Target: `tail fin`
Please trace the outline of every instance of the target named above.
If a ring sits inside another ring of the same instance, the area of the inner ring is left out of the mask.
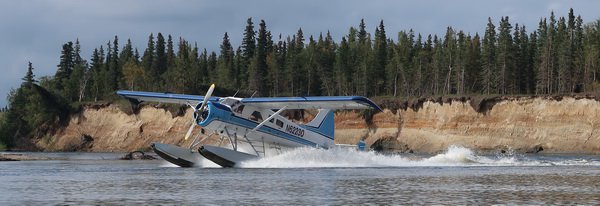
[[[335,138],[334,137],[335,126],[334,123],[334,115],[333,111],[326,109],[319,109],[319,111],[315,118],[311,121],[308,123],[304,125],[310,130],[316,132],[320,134],[328,137],[331,139]]]

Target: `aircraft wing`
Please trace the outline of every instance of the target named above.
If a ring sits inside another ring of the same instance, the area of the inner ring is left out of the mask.
[[[271,97],[249,98],[244,98],[240,100],[243,104],[268,109],[280,109],[287,105],[286,109],[376,109],[382,111],[380,107],[371,100],[365,97],[359,96],[315,96],[311,97]]]
[[[118,90],[117,94],[123,97],[128,99],[133,100],[140,102],[153,102],[170,103],[190,105],[195,105],[204,100],[204,96],[194,95],[178,94],[168,93],[148,92],[138,91]],[[208,101],[217,101],[220,99],[217,97],[211,97]]]

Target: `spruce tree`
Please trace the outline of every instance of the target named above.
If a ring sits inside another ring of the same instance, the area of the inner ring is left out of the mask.
[[[525,30],[525,28],[519,27],[519,24],[515,24],[515,29],[513,35],[514,54],[515,62],[515,73],[516,89],[515,93],[524,94],[528,92],[527,89],[528,79],[526,78],[528,66],[528,42],[526,33],[525,38],[521,35],[526,32],[520,30]]]
[[[302,55],[304,60],[301,68],[302,68],[304,78],[306,81],[302,90],[302,95],[307,96],[318,96],[320,92],[319,88],[320,86],[320,79],[318,79],[318,75],[316,69],[318,67],[317,62],[317,43],[314,39],[312,35],[308,39],[308,44],[304,50],[303,49]]]
[[[174,47],[172,37],[169,33],[167,41],[166,61],[166,65],[167,65],[165,70],[168,70],[175,66],[176,56],[174,51]],[[184,40],[180,38],[180,41],[179,46],[185,46],[181,44],[183,44],[187,45],[187,42]]]
[[[242,71],[241,67],[244,65],[243,54],[241,47],[240,45],[235,52],[234,61],[234,65],[233,67],[234,71],[231,75],[231,80],[233,84],[232,87],[235,89],[241,89],[241,85],[242,80],[240,78],[240,72]]]
[[[100,49],[96,48],[93,52],[91,59],[90,71],[91,75],[91,83],[90,92],[95,102],[101,97],[105,90],[104,79],[105,74],[104,67],[104,51],[101,45]]]
[[[280,64],[279,60],[280,56],[280,45],[278,44],[273,44],[272,49],[267,55],[266,59],[268,77],[267,77],[270,84],[270,89],[268,92],[270,96],[278,96],[279,92],[280,74]]]
[[[496,57],[496,37],[495,26],[492,22],[491,17],[489,17],[487,25],[482,43],[481,62],[482,65],[481,78],[483,93],[488,94],[495,93],[497,90],[496,84],[497,86]]]
[[[428,47],[429,43],[425,44],[425,49],[422,43],[422,35],[418,33],[417,39],[414,43],[412,54],[413,52],[415,55],[413,62],[413,71],[412,77],[408,81],[412,83],[417,86],[407,88],[406,95],[413,95],[417,96],[422,94],[426,88],[426,82],[424,77],[426,73],[424,72],[428,66]]]
[[[81,57],[80,51],[81,53],[79,40],[77,40],[74,47],[74,66],[73,71],[70,76],[69,83],[69,87],[71,90],[67,92],[69,95],[68,99],[71,101],[77,101],[81,102],[85,96],[86,89],[87,85],[90,75],[88,66],[87,61],[82,58]]]
[[[217,81],[217,74],[216,70],[217,66],[217,56],[215,52],[211,52],[207,60],[207,68],[206,66],[207,72],[207,76],[209,77],[209,81],[206,82],[208,83],[212,83]]]
[[[221,87],[235,89],[232,83],[235,82],[233,67],[234,56],[233,49],[230,42],[227,32],[224,35],[223,40],[220,46],[220,54],[218,59],[217,72],[217,82]]]
[[[71,74],[73,70],[74,62],[74,51],[72,41],[67,43],[63,44],[60,58],[60,62],[57,66],[58,68],[54,77],[54,90],[64,96],[62,97],[66,97],[69,95],[65,92],[71,90],[71,88],[68,88],[68,81]]]
[[[155,51],[152,66],[152,75],[156,75],[156,77],[158,80],[157,84],[160,89],[164,89],[165,85],[163,85],[167,82],[165,82],[163,74],[167,71],[167,65],[166,44],[165,40],[162,34],[158,32],[157,37]]]
[[[439,74],[440,72],[440,77],[444,78],[443,83],[443,87],[442,94],[451,94],[456,92],[455,84],[451,83],[456,79],[458,75],[456,74],[457,69],[455,68],[457,63],[457,46],[456,33],[452,27],[448,27],[442,43],[441,53],[443,56],[443,60],[440,61],[440,68],[438,68]]]
[[[303,74],[307,73],[304,66],[308,60],[305,54],[305,41],[303,29],[299,28],[296,34],[292,40],[293,42],[293,47],[290,47],[292,55],[290,55],[290,60],[291,66],[288,70],[291,82],[292,95],[301,95],[306,93],[306,90],[308,81],[307,77]]]
[[[202,53],[200,54],[198,62],[199,62],[199,72],[198,76],[201,81],[200,80],[200,85],[207,85],[212,82],[210,82],[208,66],[208,54],[206,49],[203,49]]]
[[[276,45],[274,45],[274,49],[267,57],[267,64],[269,69],[268,73],[272,83],[270,92],[271,96],[280,96],[285,87],[285,66],[287,54],[287,42],[284,41],[280,33],[279,39]]]
[[[357,88],[357,93],[361,95],[366,96],[370,95],[373,91],[368,88],[369,84],[369,77],[373,77],[370,75],[372,66],[371,65],[371,59],[369,59],[372,51],[370,35],[366,31],[366,27],[363,19],[362,18],[359,25],[359,29],[357,35],[358,42],[356,50],[357,70],[356,68]]]
[[[267,66],[266,62],[267,50],[267,45],[268,41],[267,38],[267,34],[266,23],[261,19],[260,27],[258,33],[255,55],[254,56],[251,64],[248,71],[249,73],[248,86],[251,91],[256,91],[257,96],[264,96],[268,95],[269,88],[266,85],[264,81],[267,74]]]
[[[386,81],[385,74],[385,68],[387,64],[387,60],[388,56],[387,51],[388,50],[387,41],[383,20],[381,20],[379,25],[375,32],[374,53],[374,65],[372,65],[373,69],[369,74],[370,76],[369,81],[375,84],[375,91],[374,95],[378,95],[383,93],[386,84],[385,79]]]
[[[497,54],[496,58],[498,75],[496,80],[498,88],[498,92],[501,94],[507,94],[514,93],[516,84],[514,76],[514,61],[513,38],[511,34],[512,25],[509,22],[509,17],[502,17],[498,28],[497,47]]]
[[[130,39],[128,39],[126,45],[124,46],[119,58],[121,61],[122,62],[126,63],[132,60],[137,63],[138,60],[134,53],[132,44]]]
[[[287,94],[290,96],[294,96],[297,85],[295,84],[297,84],[294,78],[296,68],[297,56],[296,51],[295,35],[293,35],[291,39],[289,36],[286,38],[286,42],[288,46],[287,48],[288,52],[287,52],[284,65],[285,70],[284,68],[285,73],[283,74],[285,81],[283,84],[285,85],[283,93]]]
[[[351,68],[349,64],[350,62],[350,48],[349,44],[346,39],[346,37],[342,37],[339,47],[336,53],[336,58],[334,68],[335,80],[337,83],[338,91],[340,95],[347,95],[351,93],[352,75]]]
[[[319,76],[321,80],[321,87],[322,91],[321,94],[331,96],[337,94],[336,89],[334,74],[335,51],[337,47],[329,31],[328,31],[324,39],[320,38],[318,45],[319,51],[319,60],[318,64]]]
[[[557,92],[562,93],[566,93],[572,91],[573,83],[573,73],[572,48],[572,40],[569,36],[571,35],[567,27],[566,20],[564,17],[560,17],[558,22],[557,29],[556,37],[557,53],[557,64],[558,64],[556,80],[557,84]]]
[[[242,46],[243,56],[246,61],[250,61],[250,59],[254,56],[256,45],[255,33],[253,24],[252,19],[253,18],[248,18],[246,27],[244,31],[244,36],[242,42]]]
[[[478,89],[481,88],[480,75],[482,71],[481,60],[481,41],[480,37],[477,32],[469,42],[468,58],[467,69],[466,68],[467,73],[465,81],[466,83],[465,87],[469,93],[482,92]]]
[[[538,30],[539,38],[537,38],[538,42],[537,48],[538,50],[537,56],[536,58],[538,62],[537,77],[537,93],[544,94],[551,94],[557,91],[557,64],[556,59],[557,36],[557,24],[554,12],[551,12],[550,21],[549,23],[546,19],[540,21]]]
[[[157,90],[158,85],[157,85],[159,78],[160,77],[158,72],[153,65],[155,55],[155,51],[154,38],[152,32],[149,36],[148,40],[147,47],[144,52],[142,57],[141,64],[143,68],[146,72],[145,73],[149,76],[150,82],[149,80],[147,87],[146,85],[146,89],[153,90]]]
[[[455,60],[456,58],[455,64],[454,62],[455,68],[455,76],[453,77],[454,81],[452,84],[454,85],[453,87],[455,90],[455,94],[465,94],[465,87],[466,69],[468,62],[468,55],[467,57],[468,49],[468,41],[470,41],[469,37],[462,30],[457,33]]]
[[[581,16],[578,16],[575,21],[575,26],[573,29],[573,61],[575,71],[574,86],[574,92],[585,92],[585,78],[586,80],[584,63],[585,61],[585,55],[584,50],[585,46],[583,42],[584,38],[583,23]]]
[[[35,82],[36,84],[37,80],[35,80],[35,76],[33,73],[33,69],[34,69],[31,62],[28,62],[28,70],[26,74],[22,79],[23,81],[22,86],[24,86],[31,87]]]
[[[119,86],[119,81],[120,83],[122,73],[119,58],[119,53],[118,38],[119,37],[115,36],[112,47],[109,48],[109,52],[108,57],[109,55],[111,60],[107,61],[107,85],[108,93],[112,93],[117,90],[118,90]]]
[[[432,70],[430,70],[432,76],[431,81],[432,88],[431,93],[433,95],[439,95],[444,93],[445,87],[446,71],[445,69],[447,65],[446,62],[443,45],[443,40],[434,35],[433,38],[433,44],[431,62]]]
[[[549,54],[548,49],[546,45],[548,45],[547,38],[547,23],[546,19],[540,19],[537,30],[536,34],[535,43],[536,51],[535,55],[536,75],[536,94],[547,94],[549,91],[548,68],[549,60],[548,62]]]
[[[537,42],[537,33],[533,32],[528,36],[524,25],[521,30],[521,36],[523,44],[526,44],[523,46],[528,48],[524,49],[525,55],[524,61],[526,61],[525,66],[526,64],[525,76],[526,82],[527,94],[535,94],[536,88],[536,74],[535,63],[534,59],[538,51],[536,46]]]
[[[600,67],[600,20],[598,20],[584,27],[585,35],[583,39],[584,51],[584,73],[586,78],[585,81],[585,90],[589,92],[590,91],[597,91],[597,87],[596,84],[598,80],[599,71]]]
[[[253,57],[254,57],[256,45],[256,33],[253,25],[252,18],[247,18],[247,24],[244,31],[243,35],[243,39],[241,45],[243,62],[240,66],[239,77],[241,85],[246,86],[248,85],[249,77],[248,68]]]

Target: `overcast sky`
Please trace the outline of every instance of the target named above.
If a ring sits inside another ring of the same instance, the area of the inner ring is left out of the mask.
[[[586,23],[600,19],[600,1],[590,0],[567,1],[511,0],[452,0],[389,1],[339,0],[332,1],[314,0],[294,1],[290,0],[234,1],[217,0],[213,1],[198,1],[172,0],[166,1],[144,0],[46,0],[42,1],[26,0],[0,0],[0,85],[0,107],[6,106],[6,96],[11,88],[18,87],[27,69],[27,62],[31,61],[35,69],[34,74],[38,77],[54,74],[58,63],[62,44],[79,38],[82,48],[82,54],[85,59],[89,59],[93,49],[105,44],[117,35],[122,47],[127,39],[131,39],[135,47],[143,53],[149,34],[160,32],[165,35],[170,34],[176,39],[182,37],[191,42],[197,42],[199,47],[214,51],[218,48],[224,33],[228,32],[234,46],[238,46],[248,17],[252,17],[256,26],[261,19],[265,20],[268,28],[276,39],[280,33],[285,37],[294,34],[301,26],[307,39],[311,35],[318,36],[320,32],[330,31],[335,41],[339,42],[342,36],[347,34],[349,27],[358,25],[361,18],[365,19],[367,30],[372,34],[380,20],[384,20],[387,36],[395,40],[398,31],[412,29],[417,33],[443,35],[447,26],[473,34],[477,32],[482,33],[490,16],[497,26],[501,16],[509,16],[512,24],[518,23],[527,27],[529,32],[536,28],[540,18],[548,16],[552,10],[559,16],[567,16],[569,8],[573,8],[576,15],[581,15]]]

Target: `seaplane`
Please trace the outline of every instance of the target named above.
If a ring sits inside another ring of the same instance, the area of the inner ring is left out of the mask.
[[[205,96],[167,93],[120,90],[116,93],[134,104],[145,102],[174,103],[190,106],[193,110],[192,123],[184,137],[186,141],[192,134],[196,126],[202,127],[195,136],[191,144],[187,148],[174,145],[155,142],[151,144],[151,148],[163,159],[181,167],[193,167],[203,157],[223,167],[234,167],[242,162],[277,154],[283,150],[299,147],[310,147],[327,149],[337,146],[334,142],[335,125],[333,111],[343,109],[347,110],[372,109],[381,111],[380,107],[370,99],[360,96],[318,96],[296,97],[252,97],[248,98],[230,97],[216,97],[212,96],[215,87],[213,83],[209,88]],[[287,110],[297,110],[299,109],[318,111],[313,119],[305,123],[297,123],[281,114]],[[215,134],[220,138],[219,146],[203,144],[206,139]],[[364,151],[365,143],[361,139],[355,147]],[[244,151],[240,150],[241,145],[248,149]],[[229,144],[221,146],[224,141]]]

